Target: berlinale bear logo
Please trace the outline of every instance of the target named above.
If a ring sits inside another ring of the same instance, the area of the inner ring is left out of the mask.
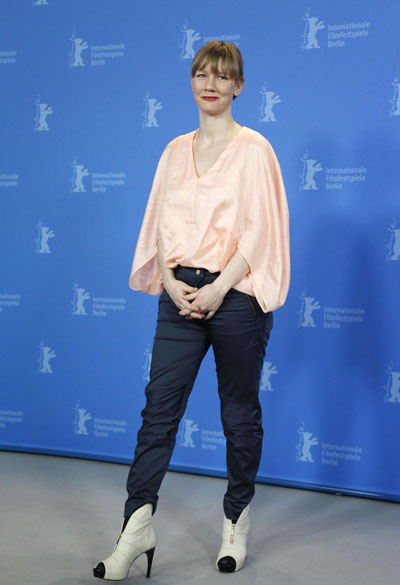
[[[397,72],[392,83],[393,88],[393,94],[389,102],[391,104],[391,108],[389,112],[389,116],[400,116],[400,77]]]
[[[35,123],[34,127],[34,131],[49,131],[50,129],[47,122],[47,117],[54,113],[53,108],[46,103],[42,102],[40,97],[38,97],[35,103],[36,109],[36,114],[34,119]]]
[[[263,391],[268,391],[273,392],[274,388],[272,387],[270,377],[278,373],[278,371],[276,367],[271,364],[273,363],[266,361],[264,364],[261,375],[261,379],[260,390]]]
[[[317,37],[316,38],[317,33],[325,27],[324,22],[317,17],[312,17],[310,11],[308,8],[303,19],[305,22],[305,26],[302,36],[301,34],[302,40],[301,49],[304,50],[312,49],[316,49],[320,48]]]
[[[195,445],[193,441],[192,434],[199,431],[198,425],[192,420],[185,417],[181,422],[181,429],[179,433],[179,445],[183,447],[188,447],[195,448]]]
[[[273,108],[275,104],[281,103],[280,95],[276,95],[274,91],[267,91],[267,85],[265,82],[260,92],[262,96],[262,100],[261,105],[259,108],[261,115],[259,119],[260,122],[273,122],[278,121],[273,111]]]
[[[84,302],[90,298],[90,294],[83,288],[81,286],[80,288],[76,282],[73,287],[73,291],[72,310],[72,315],[87,315],[86,308],[85,310]]]
[[[300,185],[300,190],[318,190],[318,187],[314,177],[316,173],[322,171],[323,169],[322,165],[315,160],[316,159],[309,158],[308,150],[305,151],[301,159],[303,165],[302,172],[300,175],[301,182]]]
[[[89,46],[88,43],[81,38],[77,37],[76,36],[74,31],[70,39],[72,43],[71,51],[69,53],[70,59],[69,63],[70,67],[78,67],[85,66],[85,63],[83,61],[82,52],[90,47]]]
[[[38,236],[36,240],[36,253],[41,254],[50,254],[51,252],[48,241],[55,236],[54,231],[49,227],[43,225],[41,219],[36,226],[38,230]]]
[[[143,123],[143,127],[158,127],[159,125],[155,115],[157,111],[163,108],[162,103],[155,98],[150,97],[150,93],[151,92],[147,91],[144,98],[145,102],[145,109],[143,115],[144,120]]]
[[[384,388],[385,390],[385,402],[396,403],[400,403],[400,372],[393,370],[393,363],[390,363],[386,371],[388,378],[387,382]]]
[[[195,55],[194,43],[200,40],[201,38],[200,34],[193,29],[188,27],[187,23],[185,23],[181,30],[183,34],[183,40],[180,46],[181,50],[182,48],[181,55],[181,59],[193,59]]]
[[[396,228],[396,220],[394,219],[391,224],[389,228],[390,236],[390,240],[386,247],[388,251],[386,257],[386,261],[400,261],[400,228]]]
[[[298,433],[300,437],[297,447],[298,454],[295,461],[308,462],[314,462],[311,451],[311,448],[319,444],[318,438],[313,436],[311,432],[305,430],[303,423],[299,428]]]
[[[38,363],[38,372],[41,373],[52,374],[53,372],[50,362],[50,360],[56,357],[56,353],[50,346],[46,346],[42,341],[39,346],[40,353]]]
[[[298,326],[305,327],[316,327],[312,314],[315,310],[319,310],[321,308],[319,302],[315,300],[315,298],[306,295],[305,289],[300,296],[301,301],[301,305],[297,315],[299,315]]]
[[[83,181],[84,177],[89,176],[89,171],[83,164],[78,164],[76,159],[76,157],[71,165],[73,169],[73,175],[71,179],[71,192],[86,192],[86,190]]]
[[[143,381],[146,381],[145,382],[150,380],[150,372],[152,356],[152,352],[150,352],[149,347],[148,345],[144,353],[145,357],[145,361],[143,367]]]
[[[89,434],[86,426],[86,422],[92,419],[91,415],[86,409],[80,408],[79,404],[76,404],[74,408],[75,408],[75,412],[74,431],[75,434],[85,435]]]

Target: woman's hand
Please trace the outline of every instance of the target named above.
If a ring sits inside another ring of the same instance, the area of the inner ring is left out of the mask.
[[[191,302],[190,311],[187,307],[183,309],[178,313],[188,319],[189,318],[201,318],[210,319],[220,307],[227,292],[245,276],[251,270],[246,260],[237,248],[229,262],[217,278],[211,284],[206,285],[195,291],[184,295],[184,300]]]
[[[185,310],[185,316],[191,312],[191,303],[187,299],[188,295],[196,293],[198,289],[189,285],[182,281],[178,280],[174,278],[171,278],[164,282],[164,287],[166,291],[175,305],[180,311],[180,313]],[[205,315],[201,315],[200,318],[201,318]]]
[[[226,293],[217,283],[215,280],[213,283],[206,285],[195,291],[184,295],[184,301],[191,301],[190,306],[179,311],[179,314],[188,318],[203,318],[206,320],[210,319],[216,312],[222,303]]]

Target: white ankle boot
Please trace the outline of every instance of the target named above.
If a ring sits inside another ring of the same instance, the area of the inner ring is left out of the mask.
[[[222,543],[218,555],[216,565],[217,569],[222,572],[231,572],[238,571],[244,564],[246,557],[246,544],[248,532],[250,527],[249,510],[249,504],[243,510],[235,524],[224,516],[222,538]]]
[[[111,580],[121,580],[127,577],[131,565],[141,554],[146,553],[148,561],[147,577],[150,577],[151,568],[156,542],[156,536],[151,523],[153,507],[149,502],[135,511],[131,516],[119,538],[112,554],[106,559],[98,563],[93,572],[95,577]]]

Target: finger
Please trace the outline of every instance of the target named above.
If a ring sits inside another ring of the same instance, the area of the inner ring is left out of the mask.
[[[179,311],[179,315],[184,316],[185,318],[188,316],[190,316],[190,318],[204,318],[204,314],[197,312],[182,310],[183,311]]]
[[[190,314],[192,318],[199,319],[203,319],[205,317],[203,313],[193,312],[193,310]]]
[[[192,302],[190,306],[191,310],[191,312],[195,312],[198,313],[203,314],[207,312],[207,309],[203,309],[203,308],[197,305],[193,302]]]
[[[190,293],[188,293],[184,294],[183,297],[185,300],[192,300],[196,298],[198,294],[198,291]]]
[[[193,292],[198,290],[197,287],[193,287],[183,282],[182,283],[182,289],[187,292]]]
[[[196,308],[195,309],[191,303],[185,303],[185,306],[179,307],[179,314],[182,314],[180,315],[184,316],[187,314],[195,313],[198,314],[204,314],[204,312]]]
[[[188,302],[182,299],[180,302],[180,306],[178,308],[181,310],[188,310],[189,312],[192,311],[192,307],[191,303]]]
[[[210,311],[205,318],[205,320],[208,320],[214,316],[215,312],[216,311]]]

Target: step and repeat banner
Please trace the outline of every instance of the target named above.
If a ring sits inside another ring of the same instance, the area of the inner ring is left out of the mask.
[[[383,2],[275,0],[250,0],[246,3],[125,0],[2,0],[0,11],[1,146],[0,169],[0,356],[0,443],[3,449],[50,453],[129,463],[132,459],[150,365],[158,298],[129,290],[128,281],[135,245],[158,159],[169,140],[198,127],[198,115],[190,87],[190,65],[196,51],[209,40],[222,39],[237,42],[244,56],[246,87],[233,106],[236,121],[260,132],[271,142],[281,163],[291,215],[292,281],[287,303],[275,313],[275,324],[265,359],[260,388],[265,430],[264,448],[259,481],[400,500],[400,164],[400,6],[397,0]],[[214,475],[225,473],[225,442],[220,422],[215,370],[211,351],[204,361],[179,431],[171,468]]]

